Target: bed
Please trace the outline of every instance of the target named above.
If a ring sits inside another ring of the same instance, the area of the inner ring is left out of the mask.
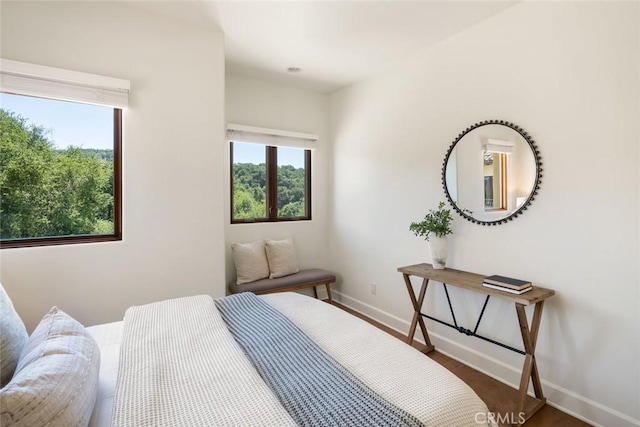
[[[159,426],[290,426],[477,426],[487,419],[487,407],[469,387],[443,367],[413,348],[382,331],[334,306],[297,293],[258,295],[243,293],[216,300],[204,295],[169,300],[128,308],[123,321],[94,326],[71,333],[80,337],[84,334],[99,351],[87,350],[92,356],[64,364],[95,366],[96,386],[84,392],[77,388],[66,397],[67,401],[80,400],[95,392],[87,417],[75,424],[60,421],[48,425],[88,425],[92,427]],[[7,408],[15,403],[15,393],[8,397],[8,386],[3,389],[2,425],[38,425]],[[20,360],[13,381],[19,381],[27,369]],[[82,383],[87,386],[92,370],[88,368],[82,376]],[[63,387],[55,384],[48,393],[58,393]],[[43,400],[43,392],[38,392],[38,399]],[[38,334],[39,326],[29,340]]]
[[[487,419],[476,415],[488,413],[486,406],[469,387],[441,366],[411,347],[363,321],[333,306],[297,293],[281,293],[261,296],[256,298],[284,315],[322,349],[361,381],[391,403],[418,418],[425,426],[451,426],[478,425],[475,419]],[[205,414],[188,413],[189,425],[230,425],[255,426],[296,425],[295,421],[282,407],[248,361],[242,355],[243,351],[225,325],[221,315],[212,310],[210,321],[215,324],[211,343],[226,350],[211,357],[210,361],[219,364],[212,373],[198,373],[199,377],[210,375],[218,387],[211,388],[205,383],[195,394],[209,394],[220,397],[210,405],[216,408]],[[90,423],[92,427],[110,426],[112,422],[121,344],[123,340],[124,321],[87,328],[99,344],[101,355],[98,397]],[[188,306],[190,315],[197,311],[184,298],[160,303],[163,307],[154,306],[163,315],[169,315],[173,327],[161,326],[150,332],[160,340],[178,340],[169,351],[163,344],[157,346],[159,352],[179,352],[183,344],[203,336],[211,325],[203,325],[200,317],[186,316],[179,319]],[[181,407],[142,409],[136,405],[159,405],[143,398],[128,404],[150,417],[144,420],[145,425],[169,425],[164,417],[174,418]],[[206,412],[198,404],[185,405],[184,410]],[[158,360],[154,357],[154,365],[159,368],[164,364],[172,364],[172,360]],[[180,331],[187,326],[191,332],[185,335]],[[196,358],[207,357],[199,354],[191,355]],[[177,396],[185,390],[174,390]],[[189,391],[190,399],[198,398]],[[199,367],[195,367],[192,372],[199,372]],[[198,387],[190,383],[185,387]],[[139,414],[132,418],[141,419]],[[137,376],[133,381],[141,381]],[[124,399],[136,399],[130,396]]]

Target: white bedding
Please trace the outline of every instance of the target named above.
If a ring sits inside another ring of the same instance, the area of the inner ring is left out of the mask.
[[[385,332],[336,307],[299,294],[287,293],[267,295],[260,297],[284,314],[324,350],[363,382],[385,399],[415,416],[429,426],[479,426],[475,421],[475,413],[487,414],[487,408],[471,388],[442,366],[417,350]],[[486,416],[477,419],[485,420]]]
[[[126,313],[112,423],[112,427],[172,427],[176,426],[205,427],[216,426],[295,427],[295,423],[257,371],[227,327],[212,298],[206,294],[162,301],[155,303],[129,308]]]
[[[475,414],[487,414],[486,406],[469,387],[443,367],[416,350],[367,323],[333,306],[296,293],[281,293],[261,296],[263,300],[286,315],[324,350],[380,395],[395,405],[416,416],[429,426],[477,426]],[[101,427],[110,426],[119,360],[119,351],[122,338],[123,321],[87,328],[100,345],[102,359],[98,400],[90,423],[90,427]],[[240,422],[230,422],[225,425],[248,425]],[[215,403],[221,405],[230,403],[222,401]],[[487,416],[479,416],[480,421]]]
[[[101,359],[99,375],[98,394],[93,413],[89,423],[89,427],[95,427],[110,426],[117,376],[119,361],[119,355],[122,338],[124,322],[120,321],[111,323],[93,326],[85,329],[97,340],[101,353]]]

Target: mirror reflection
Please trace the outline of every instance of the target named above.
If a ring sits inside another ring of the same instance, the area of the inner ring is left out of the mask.
[[[479,123],[467,129],[453,142],[447,154],[443,171],[443,183],[446,194],[456,211],[469,220],[483,224],[499,224],[515,217],[530,203],[539,185],[541,172],[538,152],[533,142],[526,132],[511,123],[499,121],[489,121]]]
[[[502,153],[497,153],[485,150],[483,153],[484,175],[484,211],[506,210],[507,176],[506,164],[507,162],[506,154]]]

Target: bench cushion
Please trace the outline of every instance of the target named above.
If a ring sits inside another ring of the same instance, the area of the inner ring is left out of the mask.
[[[252,292],[257,294],[276,289],[293,287],[301,285],[315,283],[319,284],[335,282],[335,275],[327,270],[319,269],[303,269],[297,273],[273,279],[264,279],[240,285],[237,285],[235,281],[231,282],[229,286],[230,293],[248,292]]]

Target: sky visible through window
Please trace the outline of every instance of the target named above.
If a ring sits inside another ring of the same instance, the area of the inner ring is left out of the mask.
[[[264,146],[259,144],[245,143],[240,143],[234,144],[234,163],[251,163],[256,164],[265,163],[265,155]],[[304,168],[304,160],[305,158],[303,154],[304,150],[299,148],[282,147],[278,147],[278,165],[291,165],[297,168]]]
[[[0,108],[19,114],[31,124],[44,127],[48,132],[47,138],[54,143],[56,148],[64,149],[71,145],[75,147],[99,149],[113,149],[113,133],[104,130],[113,128],[113,111],[111,107],[98,106],[33,97],[0,93]]]

